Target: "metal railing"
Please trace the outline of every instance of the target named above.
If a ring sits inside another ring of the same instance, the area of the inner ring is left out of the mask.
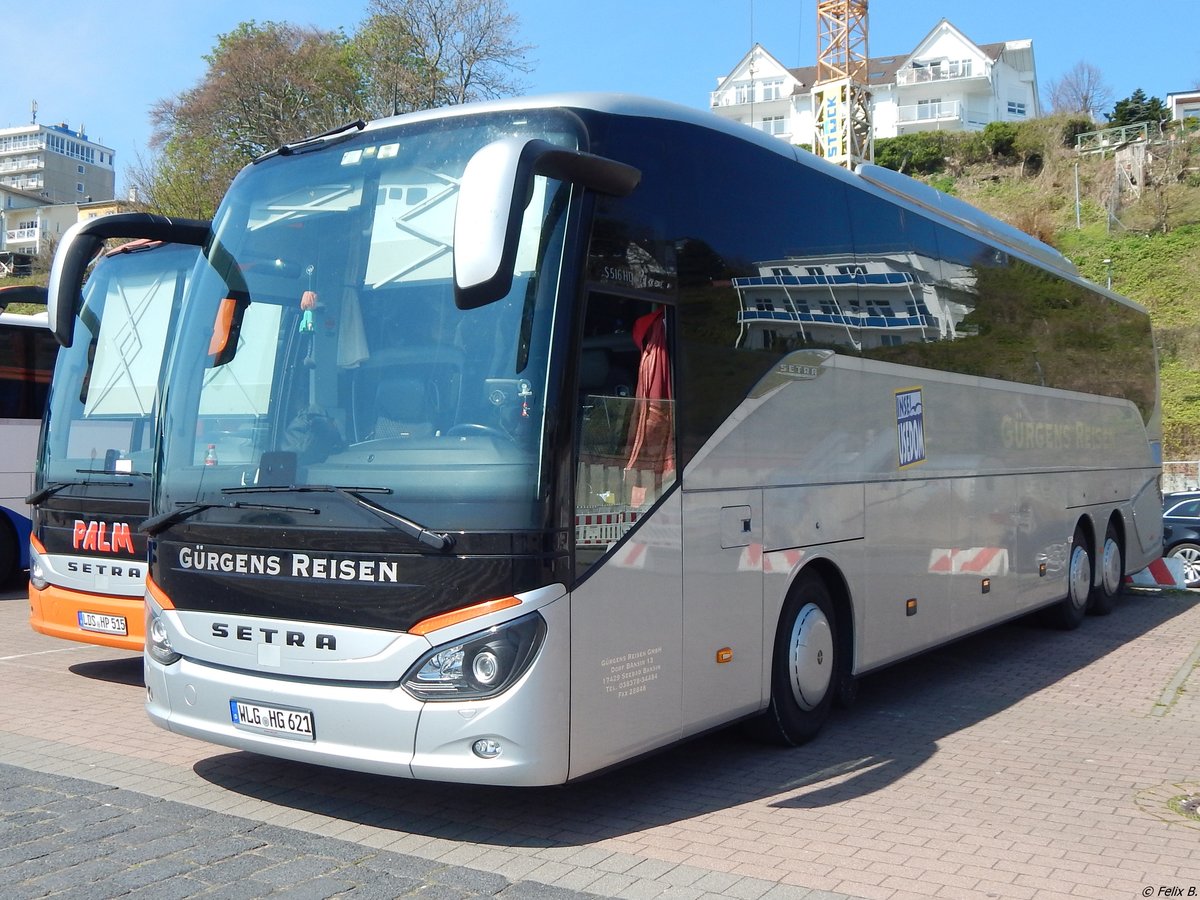
[[[1110,150],[1116,150],[1130,143],[1149,141],[1151,123],[1143,122],[1138,124],[1113,127],[1079,134],[1076,138],[1076,148],[1079,153],[1103,153]]]
[[[950,120],[962,122],[962,105],[960,101],[954,100],[903,106],[898,107],[898,118],[901,123],[938,122]]]
[[[984,73],[974,73],[972,60],[956,60],[932,64],[927,66],[912,66],[898,70],[896,74],[896,84],[902,86],[929,83],[976,77],[982,77]]]

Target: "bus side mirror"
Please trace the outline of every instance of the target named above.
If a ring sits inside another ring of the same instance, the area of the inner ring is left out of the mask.
[[[82,300],[81,290],[87,268],[109,238],[138,238],[198,246],[204,245],[208,238],[210,222],[205,221],[178,219],[143,213],[125,213],[102,216],[74,224],[64,232],[53,259],[47,287],[47,301],[49,324],[61,347],[71,347],[75,322]]]
[[[469,160],[460,183],[454,226],[454,288],[456,305],[462,310],[480,307],[506,296],[511,288],[523,215],[532,192],[534,175],[542,175],[615,196],[626,196],[636,188],[642,175],[639,170],[623,163],[575,150],[566,149],[538,139],[505,138],[482,147]]]

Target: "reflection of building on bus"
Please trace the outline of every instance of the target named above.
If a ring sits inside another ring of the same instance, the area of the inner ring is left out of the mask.
[[[833,257],[796,257],[758,264],[759,275],[732,279],[740,300],[738,347],[745,349],[796,348],[807,346],[843,346],[858,351],[915,342],[955,339],[963,332],[962,320],[971,310],[971,273],[962,267],[908,253],[861,258]],[[943,273],[950,269],[956,270],[952,278]]]

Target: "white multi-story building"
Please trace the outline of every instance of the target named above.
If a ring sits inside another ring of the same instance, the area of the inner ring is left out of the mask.
[[[936,130],[968,131],[981,130],[992,121],[1022,121],[1042,115],[1031,39],[979,45],[973,42],[945,18],[907,55],[872,57],[869,61],[869,81],[874,138],[885,138],[914,132]],[[717,89],[711,93],[711,107],[716,114],[754,126],[795,144],[814,144],[815,134],[811,92],[817,75],[816,67],[789,69],[757,43],[727,76],[719,78]]]
[[[65,123],[53,125],[32,124],[12,127],[0,128],[0,186],[13,188],[42,197],[46,203],[79,203],[108,200],[114,198],[115,180],[114,150],[88,139],[83,131],[72,130]]]
[[[28,264],[29,259],[50,247],[63,230],[78,219],[80,206],[113,201],[115,186],[114,150],[89,139],[82,129],[75,131],[64,124],[48,125],[31,124],[0,129],[0,276]]]

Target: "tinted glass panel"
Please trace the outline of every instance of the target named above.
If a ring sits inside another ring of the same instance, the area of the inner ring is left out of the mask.
[[[1148,315],[1036,267],[952,229],[938,228],[937,241],[941,256],[942,277],[923,287],[934,328],[924,327],[903,333],[903,340],[865,350],[864,355],[886,361],[1045,387],[1116,397],[1133,401],[1147,422],[1156,404],[1155,357]]]
[[[626,119],[597,124],[595,151],[629,162],[642,169],[642,182],[629,198],[599,200],[589,262],[589,277],[601,287],[638,288],[678,299],[680,465],[684,465],[767,371],[786,353],[812,344],[814,322],[830,320],[816,296],[828,297],[828,286],[808,275],[806,265],[833,273],[857,263],[851,243],[845,184],[797,164],[790,155],[680,123],[640,121],[632,131]],[[850,274],[844,289],[857,300],[858,284]]]
[[[41,419],[45,407],[58,347],[54,338],[46,328],[0,325],[0,418]]]

